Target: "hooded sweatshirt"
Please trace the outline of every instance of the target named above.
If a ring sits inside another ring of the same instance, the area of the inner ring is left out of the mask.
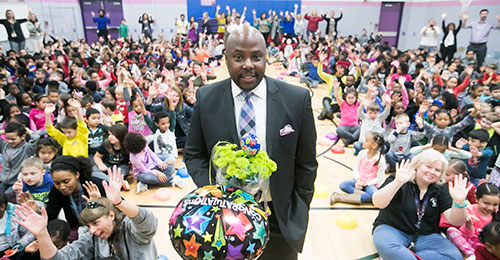
[[[2,169],[0,175],[0,183],[3,183],[9,186],[13,185],[17,181],[20,170],[21,163],[26,159],[30,157],[35,155],[36,144],[39,138],[38,134],[34,132],[31,135],[29,142],[25,141],[16,148],[11,147],[4,139],[0,139],[0,151],[3,157]]]
[[[109,250],[108,241],[111,242],[116,250],[116,256],[123,260],[134,260],[138,259],[145,260],[157,260],[157,250],[153,238],[158,227],[158,221],[152,212],[143,208],[139,208],[139,215],[132,219],[125,217],[120,224],[119,230],[115,232],[110,240],[104,240],[94,236],[88,231],[82,234],[79,239],[59,250],[50,260],[99,259],[109,257]]]

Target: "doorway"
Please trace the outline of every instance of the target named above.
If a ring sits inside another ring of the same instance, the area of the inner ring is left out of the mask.
[[[91,13],[94,12],[97,17],[99,9],[103,9],[107,13],[109,13],[110,24],[108,26],[108,34],[113,38],[117,38],[118,34],[118,29],[122,19],[123,19],[123,15],[122,0],[80,0],[83,22],[85,30],[85,36],[88,43],[92,43],[98,40],[97,33],[97,24],[93,22],[93,19]]]
[[[401,21],[404,3],[405,2],[382,2],[381,6],[378,30],[383,35],[383,41],[387,41],[389,44],[389,46],[397,46],[399,38]]]

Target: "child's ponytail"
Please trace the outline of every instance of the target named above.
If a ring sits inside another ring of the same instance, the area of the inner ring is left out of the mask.
[[[374,140],[377,145],[377,147],[379,150],[379,157],[377,161],[374,165],[378,165],[382,156],[385,155],[386,151],[385,150],[385,142],[384,138],[381,134],[372,132],[372,135]]]

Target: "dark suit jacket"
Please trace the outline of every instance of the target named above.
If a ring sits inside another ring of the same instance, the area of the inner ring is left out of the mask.
[[[309,206],[313,196],[317,168],[316,153],[316,134],[309,93],[304,89],[266,77],[267,83],[267,114],[266,139],[267,153],[277,164],[277,170],[271,177],[270,181],[271,193],[274,209],[281,231],[291,247],[301,253],[307,228]],[[184,152],[187,169],[197,186],[209,185],[208,168],[210,155],[213,146],[219,141],[223,140],[239,144],[230,79],[227,79],[202,88],[197,91],[197,100],[191,120],[191,126]],[[280,130],[287,124],[291,125],[295,132],[285,136],[280,136]],[[214,169],[212,171],[212,183],[215,183]]]
[[[441,48],[444,48],[444,41],[446,38],[448,34],[448,33],[453,33],[455,37],[455,40],[453,45],[449,46],[448,47],[452,49],[452,50],[456,52],[457,48],[457,35],[461,28],[462,24],[462,20],[460,20],[458,26],[451,32],[449,32],[449,31],[445,23],[445,20],[443,20],[442,23],[443,36],[443,40],[441,44]]]

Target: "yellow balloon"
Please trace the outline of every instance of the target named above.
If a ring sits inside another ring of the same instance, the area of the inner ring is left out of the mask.
[[[357,220],[352,216],[348,213],[344,213],[346,214],[343,214],[338,217],[337,216],[336,224],[340,227],[344,229],[353,229],[357,227]]]
[[[329,196],[329,193],[322,185],[318,184],[314,186],[316,187],[315,188],[314,195],[312,195],[316,198],[324,198]]]

